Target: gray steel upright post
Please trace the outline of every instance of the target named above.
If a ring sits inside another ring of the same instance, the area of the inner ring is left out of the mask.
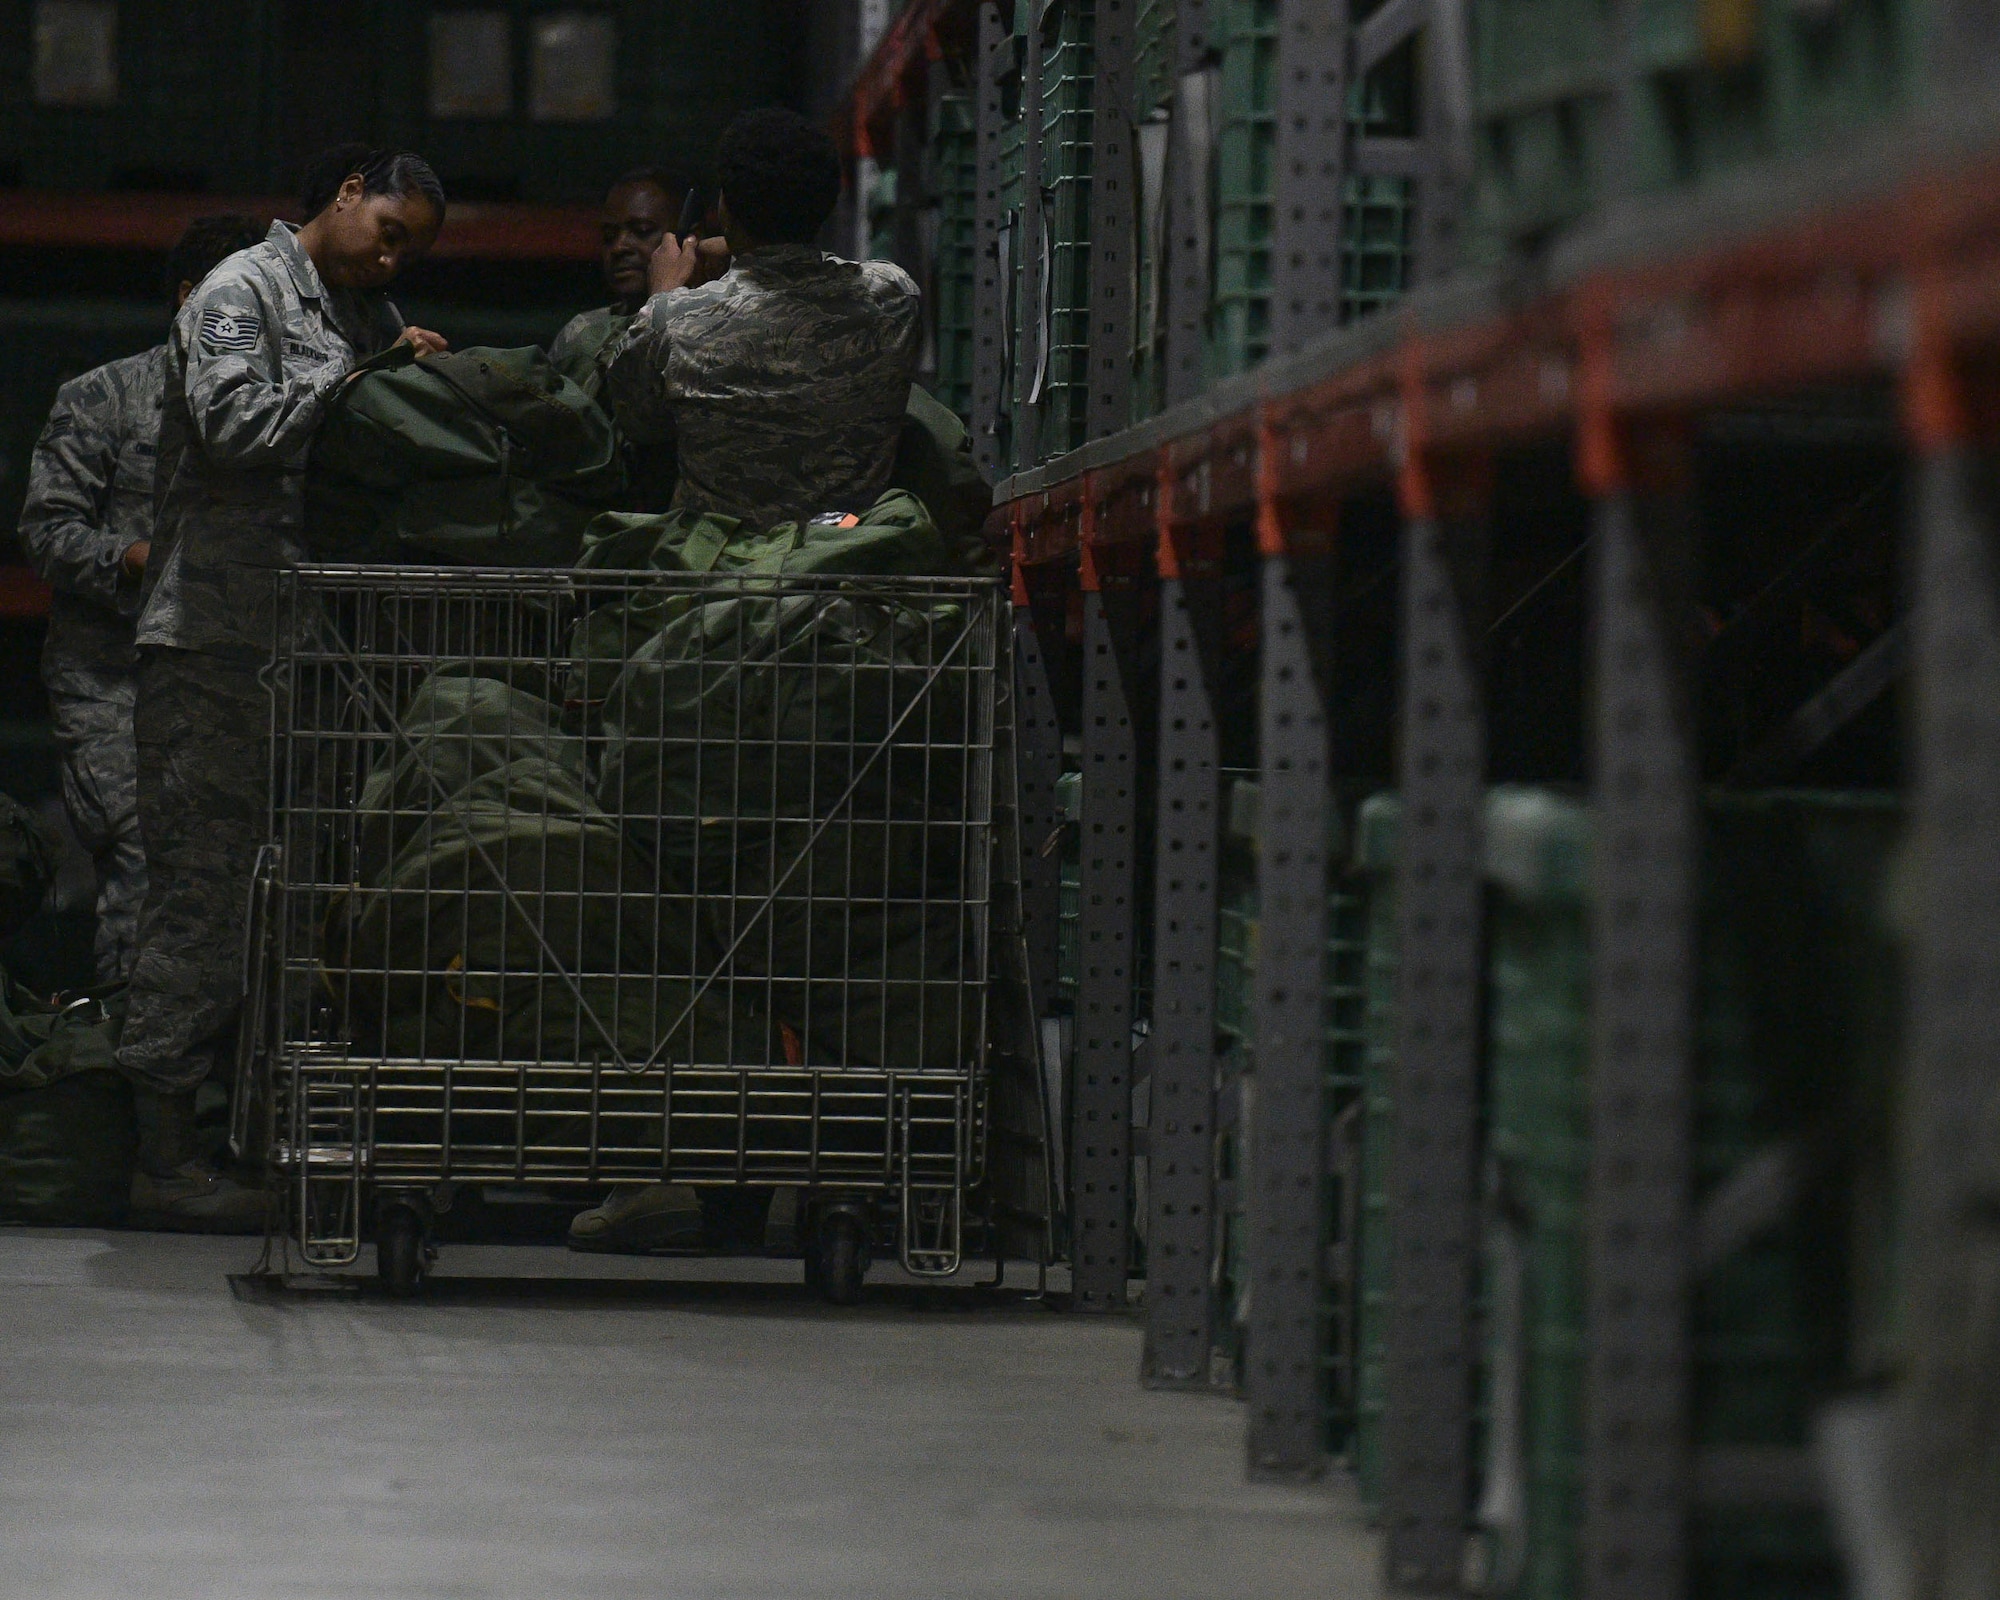
[[[1483,915],[1482,816],[1486,757],[1475,609],[1466,604],[1484,542],[1483,508],[1449,518],[1424,506],[1404,523],[1402,546],[1400,829],[1396,879],[1399,951],[1394,1140],[1389,1176],[1390,1260],[1382,1499],[1389,1583],[1399,1590],[1454,1592],[1461,1584],[1469,1508],[1477,1088],[1479,1061]]]
[[[1055,788],[1062,771],[1062,737],[1047,657],[1021,577],[1017,571],[1013,612],[1014,725],[1013,738],[1021,938],[1027,973],[1027,1004],[1020,1009],[1031,1038],[1013,1044],[1031,1059],[1040,1078],[1049,1213],[1044,1241],[1054,1246],[1069,1208],[1063,1158],[1064,1071],[1060,1056],[1047,1045],[1044,1024],[1057,981],[1060,910],[1060,860],[1053,850],[1062,822]]]
[[[1215,1331],[1211,1268],[1214,1241],[1215,1003],[1220,756],[1212,679],[1221,658],[1216,582],[1221,559],[1211,530],[1188,530],[1183,543],[1171,525],[1171,479],[1161,475],[1160,675],[1150,1124],[1146,1342],[1142,1370],[1147,1384],[1164,1388],[1208,1388]]]
[[[1933,393],[1912,407],[1920,422],[1914,517],[1914,862],[1918,865],[1901,1155],[1904,1343],[1908,1362],[1899,1445],[1890,1476],[1911,1536],[1915,1594],[1951,1597],[1990,1593],[2000,1566],[2000,1450],[1994,1442],[2000,1402],[2000,1175],[2000,562],[1990,440],[1974,440],[1963,396]],[[1929,387],[1952,381],[1934,371]]]
[[[1090,439],[1117,432],[1130,425],[1137,205],[1132,94],[1135,0],[1098,0],[1094,11],[1089,266],[1089,356],[1086,431]]]
[[[1002,476],[997,431],[1007,380],[1003,296],[1012,286],[1004,280],[1000,261],[1003,109],[1000,76],[1011,64],[1011,34],[998,6],[982,4],[978,9],[978,28],[973,83],[977,180],[973,320],[973,389],[971,431],[975,460],[990,479]]]
[[[1210,285],[1211,198],[1209,169],[1214,144],[1215,93],[1205,0],[1179,0],[1176,10],[1176,89],[1169,137],[1166,209],[1167,260],[1165,302],[1164,402],[1171,406],[1193,398],[1203,388]]]
[[[1012,467],[1018,470],[1034,466],[1040,458],[1038,406],[1028,403],[1047,333],[1041,317],[1047,288],[1042,256],[1047,224],[1042,193],[1041,29],[1031,24],[1027,35],[1021,94],[1021,115],[1024,145],[1020,220],[1014,254],[1019,266],[1014,287],[1014,370],[1011,377]],[[1041,7],[1030,7],[1031,16],[1039,14]]]
[[[1329,728],[1312,635],[1314,602],[1306,596],[1296,556],[1266,541],[1262,572],[1259,839],[1260,940],[1255,985],[1255,1072],[1249,1123],[1248,1183],[1244,1194],[1249,1311],[1244,1378],[1249,1471],[1254,1479],[1296,1479],[1316,1476],[1325,1462],[1325,1405],[1321,1382],[1325,1222],[1323,990],[1328,899]]]
[[[1123,1311],[1127,1304],[1130,1220],[1133,973],[1137,844],[1138,737],[1127,680],[1129,648],[1118,613],[1125,596],[1105,594],[1087,541],[1084,550],[1084,653],[1082,695],[1082,799],[1079,874],[1079,959],[1071,1142],[1074,1305],[1079,1311]]]
[[[1595,821],[1591,920],[1592,1070],[1586,1238],[1587,1291],[1582,1595],[1588,1600],[1679,1600],[1684,1591],[1689,1462],[1688,1229],[1697,851],[1695,739],[1683,660],[1688,567],[1694,556],[1693,504],[1678,441],[1664,432],[1646,441],[1645,482],[1636,488],[1627,468],[1599,491],[1592,590],[1594,625],[1591,782]]]
[[[1316,0],[1280,5],[1272,214],[1270,329],[1272,350],[1286,350],[1339,323],[1343,278],[1342,244],[1348,149],[1346,124],[1349,33],[1347,0]]]

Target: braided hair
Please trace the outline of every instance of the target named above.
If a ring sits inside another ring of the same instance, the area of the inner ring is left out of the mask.
[[[303,181],[301,207],[304,220],[310,221],[331,206],[348,177],[360,177],[364,195],[423,196],[443,219],[447,200],[442,186],[429,164],[417,155],[354,142],[337,146],[320,155],[310,166]]]

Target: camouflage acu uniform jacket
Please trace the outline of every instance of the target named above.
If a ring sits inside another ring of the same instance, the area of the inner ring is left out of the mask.
[[[649,442],[675,440],[680,472],[674,508],[732,515],[758,527],[833,510],[860,510],[873,503],[889,482],[920,341],[919,293],[908,275],[890,262],[847,262],[807,246],[781,245],[749,252],[721,280],[655,297],[602,355],[607,391],[624,426]]]
[[[401,316],[381,295],[329,290],[296,240],[296,227],[279,221],[263,243],[225,259],[204,280],[177,317],[168,343],[160,438],[155,539],[136,641],[254,662],[267,656],[272,638],[273,570],[296,564],[302,553],[303,474],[310,443],[329,401],[358,363],[396,340]]]
[[[162,346],[90,371],[62,386],[34,452],[18,533],[29,560],[54,591],[44,655],[44,681],[56,693],[131,706],[133,695],[133,628],[139,600],[139,584],[124,573],[123,555],[130,546],[152,537],[154,473],[166,355]]]
[[[597,359],[608,344],[626,331],[634,317],[612,305],[581,313],[564,325],[549,348],[549,359],[556,368],[596,399],[602,395],[603,375]]]

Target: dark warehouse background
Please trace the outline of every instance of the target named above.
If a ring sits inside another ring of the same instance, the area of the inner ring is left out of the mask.
[[[189,216],[228,209],[289,216],[301,169],[322,148],[350,138],[418,150],[437,168],[455,208],[439,250],[398,286],[404,312],[462,345],[545,343],[569,316],[600,301],[594,209],[610,179],[636,166],[659,167],[675,178],[700,177],[718,132],[740,108],[777,102],[820,114],[853,68],[834,41],[853,38],[852,3],[809,7],[800,0],[680,0],[674,3],[427,5],[381,0],[0,0],[0,788],[27,800],[52,793],[56,777],[37,669],[45,598],[13,542],[28,456],[61,381],[158,341],[166,321],[159,284],[165,249]]]

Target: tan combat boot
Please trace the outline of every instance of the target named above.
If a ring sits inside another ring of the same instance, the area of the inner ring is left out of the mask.
[[[680,1184],[653,1183],[620,1187],[602,1204],[576,1216],[569,1227],[568,1248],[587,1252],[643,1254],[666,1248],[696,1246],[702,1239],[702,1210],[693,1190]]]
[[[141,1229],[218,1234],[252,1235],[264,1233],[271,1196],[265,1190],[245,1186],[219,1171],[200,1154],[195,1137],[195,1097],[193,1091],[165,1094],[149,1088],[135,1090],[135,1110],[139,1136],[137,1166],[132,1182],[129,1225]]]

